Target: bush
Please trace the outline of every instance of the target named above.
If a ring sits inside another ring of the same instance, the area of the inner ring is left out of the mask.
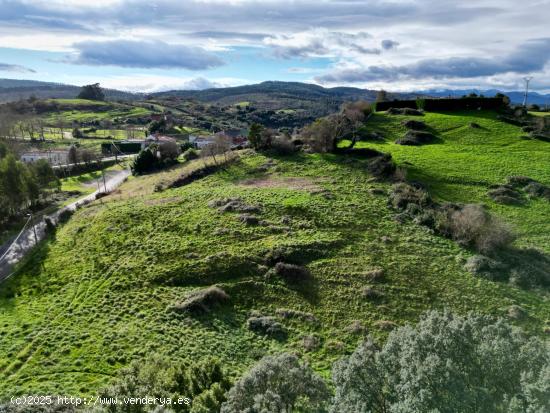
[[[420,130],[426,129],[427,125],[423,122],[422,121],[410,120],[404,120],[403,122],[402,120],[402,125],[406,127],[407,129]]]
[[[471,204],[464,206],[457,210],[449,210],[441,221],[438,229],[460,244],[467,247],[473,247],[479,252],[491,254],[509,245],[515,238],[510,229],[500,221],[488,213],[481,205]]]
[[[192,312],[199,313],[208,312],[215,307],[227,303],[231,297],[222,289],[216,286],[210,286],[210,287],[197,291],[188,296],[186,300],[173,306],[172,310],[180,312]]]
[[[309,270],[305,267],[297,265],[279,262],[274,266],[274,273],[288,282],[299,282],[310,278],[310,274]]]
[[[544,343],[536,338],[528,338],[518,329],[509,325],[505,321],[472,314],[462,317],[450,313],[433,311],[425,314],[417,325],[401,327],[391,332],[383,347],[379,348],[369,340],[359,345],[352,355],[341,360],[333,366],[332,376],[336,392],[331,412],[335,413],[346,412],[433,412],[448,413],[463,412],[478,413],[493,412],[498,413],[550,411],[550,399],[548,395],[548,379],[550,375],[550,356]]]
[[[437,140],[437,137],[431,133],[423,131],[409,130],[403,137],[396,140],[395,144],[414,146],[431,143]]]
[[[282,354],[275,356],[269,356],[265,357],[245,374],[227,393],[227,401],[222,404],[221,413],[241,413],[245,412],[254,413],[290,412],[313,413],[321,413],[326,411],[326,405],[330,397],[330,393],[323,379],[314,373],[309,366],[301,363],[295,355],[287,354]]]
[[[391,177],[395,175],[396,170],[396,166],[392,158],[391,154],[382,154],[384,155],[374,157],[368,161],[367,165],[367,169],[370,174],[377,178],[386,179]]]
[[[407,107],[403,108],[389,108],[386,112],[387,114],[394,115],[399,115],[418,116],[424,116],[424,115],[423,111]]]
[[[174,404],[170,406],[170,410],[162,410],[162,407],[157,407],[137,404],[131,406],[123,403],[115,404],[102,408],[97,412],[122,413],[170,412],[183,413],[202,413],[219,411],[221,404],[225,399],[225,393],[230,389],[230,383],[219,361],[214,358],[207,358],[190,364],[182,362],[175,357],[168,359],[156,356],[146,360],[135,361],[128,367],[121,370],[118,378],[113,385],[105,388],[100,392],[100,397],[118,399],[133,397],[153,397],[176,400],[180,398],[189,400],[187,404]]]
[[[522,197],[520,193],[511,186],[507,185],[501,185],[491,189],[488,193],[489,197],[494,201],[498,203],[513,205],[514,204],[520,204],[522,201]]]
[[[198,153],[195,149],[191,148],[190,148],[184,151],[182,155],[182,156],[185,161],[189,161],[192,160],[200,158]]]
[[[266,316],[253,316],[247,319],[247,328],[255,332],[266,335],[276,338],[284,338],[286,335],[286,331],[283,325],[277,321],[274,317]]]
[[[271,146],[272,150],[279,155],[289,155],[293,153],[297,150],[296,144],[291,141],[287,136],[281,136],[273,139]]]
[[[474,275],[479,276],[492,280],[503,279],[505,274],[508,269],[506,265],[498,261],[492,259],[488,257],[481,255],[474,255],[468,259],[463,268]]]
[[[389,198],[390,205],[395,209],[404,211],[412,209],[408,206],[413,206],[421,210],[431,205],[432,201],[427,191],[420,187],[405,183],[398,183],[393,186]]]

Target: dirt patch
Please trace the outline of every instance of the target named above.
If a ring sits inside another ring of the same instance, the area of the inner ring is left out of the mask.
[[[144,204],[148,206],[160,205],[164,204],[180,202],[183,199],[179,197],[167,197],[169,198],[165,198],[149,199],[144,201]]]
[[[307,178],[295,177],[265,177],[261,178],[249,179],[240,182],[239,186],[245,187],[264,188],[284,188],[297,190],[314,191],[318,191],[322,189],[315,181]]]

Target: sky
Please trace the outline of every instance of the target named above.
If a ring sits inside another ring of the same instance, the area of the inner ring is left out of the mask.
[[[550,0],[391,0],[149,0],[0,0],[0,78],[29,79],[79,85],[98,82],[105,87],[131,91],[149,92],[174,89],[200,89],[256,83],[267,80],[296,81],[314,83],[327,87],[346,86],[393,91],[407,91],[474,88],[479,89],[522,90],[525,76],[532,76],[531,89],[550,94]]]

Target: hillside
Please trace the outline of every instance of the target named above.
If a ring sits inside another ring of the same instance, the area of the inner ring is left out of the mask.
[[[154,353],[194,361],[215,353],[234,377],[264,355],[285,349],[300,353],[327,379],[331,363],[353,350],[366,331],[379,340],[394,326],[415,321],[424,310],[447,308],[463,314],[471,310],[506,317],[510,305],[520,305],[528,315],[512,322],[539,336],[550,320],[548,291],[522,288],[473,276],[463,269],[464,260],[473,253],[411,222],[399,223],[387,205],[390,183],[374,181],[366,170],[366,160],[343,155],[297,154],[290,156],[271,156],[246,150],[228,167],[182,187],[168,188],[183,172],[202,167],[203,159],[164,172],[130,180],[113,194],[80,210],[50,239],[3,289],[0,298],[0,398],[21,394],[90,395],[112,380],[119,368]],[[384,134],[384,143],[358,143],[391,152],[400,165],[410,169],[409,178],[423,181],[439,199],[487,203],[490,209],[519,228],[518,246],[534,246],[550,252],[548,205],[535,199],[517,207],[494,205],[485,195],[489,185],[502,183],[509,174],[524,174],[550,185],[550,172],[547,167],[550,143],[520,139],[520,128],[497,121],[493,113],[427,114],[424,119],[441,140],[437,144],[405,148],[391,143],[403,133],[402,117],[376,113],[366,127]],[[214,284],[229,294],[230,301],[200,314],[176,311],[191,293]],[[273,338],[248,330],[246,322],[251,315],[273,316],[287,331],[286,337]],[[284,280],[270,268],[280,260],[306,266],[312,275],[300,281]],[[483,127],[476,129],[466,126],[474,120]]]
[[[69,85],[57,83],[27,80],[9,79],[0,79],[0,103],[5,102],[10,102],[28,98],[33,96],[39,99],[61,98],[68,99],[72,99],[77,97],[80,91],[80,86]],[[104,89],[107,100],[133,100],[140,97],[132,93],[120,91],[112,89]]]

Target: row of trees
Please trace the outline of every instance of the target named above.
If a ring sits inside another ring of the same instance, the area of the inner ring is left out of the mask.
[[[188,402],[154,411],[203,413],[212,412],[231,413],[320,413],[324,412],[385,413],[433,412],[444,413],[541,413],[550,411],[550,356],[547,345],[539,339],[526,336],[522,331],[504,321],[478,315],[457,316],[447,311],[443,312],[432,311],[425,314],[416,326],[405,326],[393,331],[381,347],[368,338],[358,346],[353,353],[334,364],[332,372],[333,392],[325,381],[295,355],[285,353],[263,358],[231,386],[228,377],[217,360],[207,360],[187,366],[158,358],[150,362],[132,364],[115,384],[102,392],[104,397],[131,397],[146,395],[153,397],[188,398]],[[152,412],[154,407],[112,405],[104,408],[109,412]]]
[[[34,208],[53,191],[59,189],[60,183],[49,163],[45,160],[40,160],[31,164],[26,164],[16,159],[16,158],[6,143],[0,141],[0,214],[1,220],[0,225],[5,225],[11,217],[21,215],[26,212],[29,208]]]

